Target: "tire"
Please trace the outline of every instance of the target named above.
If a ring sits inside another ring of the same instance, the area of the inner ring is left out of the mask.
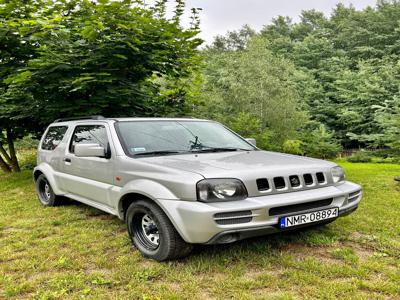
[[[62,200],[63,199],[59,196],[55,195],[55,194],[50,184],[44,174],[41,174],[37,179],[35,183],[36,185],[36,190],[39,200],[43,206],[48,207],[57,206],[61,204]]]
[[[130,237],[134,246],[140,251],[143,256],[159,261],[171,260],[181,258],[188,255],[192,249],[192,245],[185,242],[178,233],[169,219],[161,209],[154,203],[141,200],[131,204],[128,209],[126,215],[126,221]]]

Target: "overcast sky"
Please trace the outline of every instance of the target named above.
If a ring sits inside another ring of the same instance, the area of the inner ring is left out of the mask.
[[[203,9],[201,13],[201,26],[202,32],[200,36],[208,43],[212,41],[214,36],[219,34],[223,35],[229,30],[234,30],[239,29],[243,24],[248,24],[253,28],[259,30],[264,25],[270,23],[273,18],[279,15],[289,16],[295,21],[299,21],[298,17],[302,10],[315,9],[329,15],[337,3],[342,3],[347,6],[351,4],[358,9],[362,9],[368,6],[375,6],[376,0],[305,0],[186,0],[187,8],[195,7],[199,7]]]

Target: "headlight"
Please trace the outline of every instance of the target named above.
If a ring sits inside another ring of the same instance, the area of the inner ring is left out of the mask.
[[[343,169],[341,167],[337,166],[331,169],[331,173],[333,178],[334,183],[337,183],[345,180],[345,173]]]
[[[214,202],[231,201],[242,200],[248,197],[247,191],[244,185],[240,180],[236,179],[206,179],[198,182],[197,185],[197,195],[198,201],[205,202]]]

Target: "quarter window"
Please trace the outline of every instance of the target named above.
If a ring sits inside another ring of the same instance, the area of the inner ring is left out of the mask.
[[[54,150],[59,144],[62,140],[68,128],[67,126],[54,126],[49,128],[46,135],[43,140],[41,147],[44,150]]]
[[[69,149],[71,153],[75,153],[74,152],[75,145],[80,144],[98,144],[102,146],[107,149],[108,140],[105,126],[101,125],[84,125],[82,126],[77,126],[75,129],[70,145]]]

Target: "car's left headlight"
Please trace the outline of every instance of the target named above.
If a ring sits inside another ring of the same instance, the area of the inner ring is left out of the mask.
[[[198,201],[205,202],[214,202],[233,201],[242,200],[248,197],[247,191],[244,185],[240,180],[236,179],[205,179],[197,182],[197,197]]]
[[[334,183],[336,183],[344,181],[346,177],[345,173],[342,167],[336,166],[331,169],[331,173],[333,178]]]

